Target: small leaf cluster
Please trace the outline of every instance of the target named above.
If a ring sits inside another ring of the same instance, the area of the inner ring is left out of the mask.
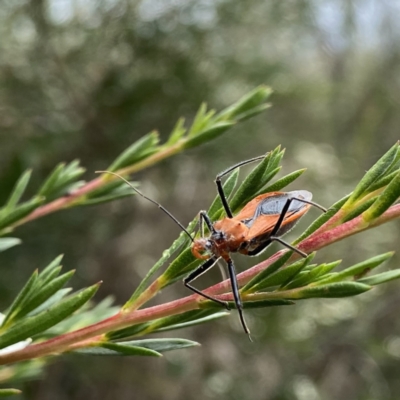
[[[111,175],[103,175],[98,179],[87,182],[81,179],[85,171],[77,159],[69,163],[61,163],[57,165],[30,199],[25,201],[21,200],[26,191],[31,176],[32,170],[25,171],[16,183],[7,201],[0,209],[0,237],[9,234],[18,226],[47,214],[67,208],[85,205],[94,205],[111,201],[135,194],[133,190],[122,181]],[[266,101],[272,92],[270,88],[264,86],[260,86],[247,94],[232,105],[218,113],[212,109],[208,110],[205,104],[201,105],[190,127],[185,127],[185,122],[183,118],[179,119],[165,144],[159,144],[159,136],[157,131],[153,131],[136,141],[118,156],[109,166],[106,170],[123,175],[128,175],[141,170],[182,151],[202,144],[218,137],[239,122],[243,121],[267,109],[269,105]],[[16,238],[0,238],[0,250],[12,247],[21,242]]]
[[[342,208],[347,214],[344,220],[349,220],[362,213],[363,220],[368,223],[372,222],[384,213],[400,196],[400,146],[397,142],[364,176]]]
[[[65,194],[73,191],[85,183],[78,180],[86,170],[79,165],[78,159],[68,164],[61,163],[55,167],[38,190],[36,194],[30,199],[26,201],[21,200],[26,191],[28,185],[32,174],[32,170],[27,170],[20,176],[10,194],[8,199],[4,205],[0,210],[0,236],[10,232],[15,224],[27,216],[40,206],[50,202],[56,198]],[[5,239],[1,239],[0,243]]]
[[[99,283],[74,293],[68,294],[72,289],[62,288],[71,278],[75,271],[70,271],[66,273],[60,274],[62,268],[60,262],[62,257],[60,255],[41,272],[35,270],[15,299],[7,311],[2,322],[0,329],[0,349],[4,349],[9,346],[40,334],[43,335],[44,332],[72,315],[91,299],[98,289]]]
[[[352,193],[344,197],[331,206],[328,211],[314,222],[294,243],[297,244],[315,232],[319,232],[337,226],[361,216],[360,225],[369,226],[374,224],[374,222],[398,200],[400,196],[400,145],[398,141],[371,167],[360,181]]]
[[[374,286],[396,279],[400,278],[400,269],[380,273],[370,276],[365,276],[394,255],[392,251],[369,259],[344,269],[339,272],[332,272],[341,262],[340,260],[335,262],[319,264],[310,264],[316,253],[310,254],[307,258],[300,260],[283,267],[292,256],[292,252],[287,252],[276,261],[246,284],[242,289],[243,298],[252,301],[257,298],[254,305],[263,300],[275,299],[296,300],[314,298],[333,298],[353,296],[368,291]]]

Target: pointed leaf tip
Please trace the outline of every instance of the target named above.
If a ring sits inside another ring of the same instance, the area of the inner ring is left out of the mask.
[[[312,286],[303,288],[299,290],[294,290],[296,294],[293,298],[303,299],[310,298],[334,298],[347,297],[357,295],[367,291],[373,288],[369,285],[357,282],[339,282],[325,285],[317,286]]]
[[[18,395],[22,394],[22,391],[18,389],[12,388],[7,388],[3,389],[0,389],[0,397],[9,397],[11,396]]]
[[[18,245],[22,243],[22,242],[19,238],[9,237],[3,237],[5,238],[0,238],[0,252],[4,251],[8,249]]]

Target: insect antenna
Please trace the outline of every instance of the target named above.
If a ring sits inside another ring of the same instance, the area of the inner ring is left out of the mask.
[[[120,175],[116,173],[109,171],[94,171],[97,173],[114,175],[122,180],[129,186],[138,194],[145,199],[156,205],[160,209],[166,214],[185,232],[192,242],[194,242],[194,240],[192,236],[185,227],[181,224],[177,218],[164,207],[159,203],[143,194],[143,193],[136,188],[126,179]]]

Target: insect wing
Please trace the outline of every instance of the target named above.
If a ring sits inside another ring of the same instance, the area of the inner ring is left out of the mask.
[[[311,193],[304,191],[300,191],[296,192],[290,192],[288,193],[276,192],[271,196],[266,197],[258,204],[252,219],[246,221],[246,225],[250,228],[247,239],[250,240],[267,234],[273,230],[280,216],[285,205],[289,198],[294,198],[291,203],[289,208],[283,220],[281,227],[276,235],[279,236],[283,235],[291,229],[299,219],[302,216],[308,211],[311,206],[309,204],[296,200],[296,197],[309,201],[311,200]]]
[[[243,221],[248,220],[253,220],[255,216],[257,213],[258,207],[262,204],[269,198],[284,194],[283,192],[270,192],[272,193],[268,193],[260,195],[256,197],[244,206],[242,210],[235,216],[234,217],[235,220]]]

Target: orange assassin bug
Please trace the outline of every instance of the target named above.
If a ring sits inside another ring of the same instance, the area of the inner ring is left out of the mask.
[[[226,262],[234,300],[244,332],[250,335],[243,313],[243,304],[241,298],[234,264],[229,253],[239,253],[249,256],[255,256],[261,254],[274,240],[304,257],[308,255],[286,242],[280,237],[290,230],[309,209],[314,206],[326,212],[325,208],[311,201],[312,196],[310,192],[303,190],[288,192],[272,192],[259,195],[246,204],[240,212],[234,216],[226,198],[221,180],[225,176],[236,169],[244,165],[263,159],[264,155],[238,163],[218,174],[215,181],[218,193],[227,217],[213,223],[205,210],[199,212],[201,238],[195,239],[177,219],[166,209],[160,204],[146,196],[133,186],[125,179],[119,175],[109,171],[97,171],[101,173],[108,173],[118,176],[128,184],[137,193],[157,206],[173,220],[188,236],[192,242],[191,251],[196,258],[206,260],[199,266],[183,279],[183,284],[189,289],[205,298],[217,303],[230,310],[227,302],[220,300],[205,293],[191,285],[193,281],[216,264],[218,260],[222,259]],[[204,237],[204,225],[205,223],[210,233],[209,237]]]

